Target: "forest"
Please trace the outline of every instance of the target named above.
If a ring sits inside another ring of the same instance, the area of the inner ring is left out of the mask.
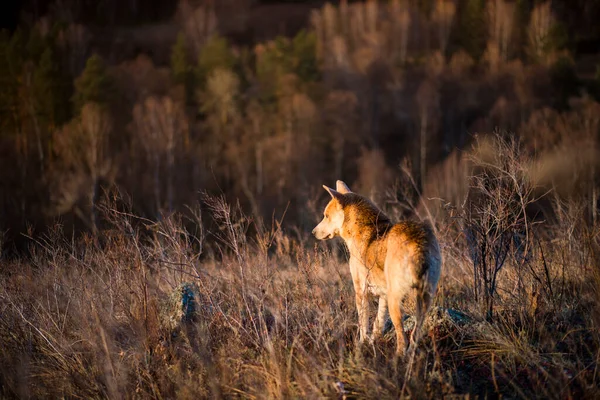
[[[266,1],[247,0],[113,1],[25,1],[13,25],[0,32],[0,398],[439,398],[443,397],[594,398],[600,395],[600,222],[598,218],[600,179],[600,1],[466,0]],[[442,277],[427,333],[414,364],[395,365],[392,339],[364,349],[357,345],[356,313],[346,251],[341,242],[319,243],[310,235],[329,197],[321,185],[333,186],[337,178],[367,197],[394,219],[431,220],[444,257]]]

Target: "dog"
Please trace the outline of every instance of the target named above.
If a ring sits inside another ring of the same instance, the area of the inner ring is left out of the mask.
[[[340,236],[344,241],[350,253],[349,265],[355,291],[355,298],[359,321],[359,342],[372,342],[382,335],[386,316],[388,311],[396,332],[397,340],[397,355],[409,354],[416,349],[425,317],[435,295],[440,274],[442,261],[439,245],[431,225],[412,221],[403,221],[395,224],[367,198],[352,192],[344,182],[337,180],[336,190],[323,185],[332,197],[324,211],[324,218],[311,232],[318,240],[325,240]],[[403,316],[402,301],[409,295],[413,296],[416,307],[416,323],[410,338],[403,328]],[[378,297],[378,308],[371,335],[368,335],[369,315],[369,295]]]

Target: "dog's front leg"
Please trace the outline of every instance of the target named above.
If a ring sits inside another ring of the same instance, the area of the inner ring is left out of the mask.
[[[369,305],[368,296],[366,292],[361,288],[356,288],[356,305],[358,313],[359,325],[359,342],[363,342],[369,338],[368,333],[369,311]]]

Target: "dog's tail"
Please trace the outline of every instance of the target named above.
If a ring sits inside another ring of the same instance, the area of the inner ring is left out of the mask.
[[[422,233],[418,240],[420,249],[420,255],[418,263],[418,267],[416,273],[418,283],[425,283],[428,279],[424,276],[432,273],[439,275],[439,272],[441,261],[439,244],[436,237],[433,226],[430,221],[427,220],[422,223]]]
[[[418,273],[420,274],[414,285],[415,303],[415,312],[416,322],[411,337],[408,353],[413,353],[421,337],[426,315],[433,301],[437,287],[438,282],[441,269],[441,255],[438,241],[435,235],[433,226],[428,221],[423,223],[423,241],[421,249],[421,259],[419,263],[420,267]]]

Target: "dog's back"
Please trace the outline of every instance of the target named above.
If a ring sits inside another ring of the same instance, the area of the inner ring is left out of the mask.
[[[393,258],[400,259],[404,257],[408,258],[408,265],[412,279],[412,287],[417,288],[428,283],[435,286],[441,270],[441,258],[439,246],[437,239],[429,222],[402,221],[394,225],[389,231],[387,241],[387,250],[395,253]],[[429,280],[435,280],[431,282],[426,282]]]

